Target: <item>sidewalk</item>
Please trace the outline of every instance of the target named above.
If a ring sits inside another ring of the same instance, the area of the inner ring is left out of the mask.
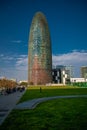
[[[2,124],[5,119],[15,106],[19,99],[21,98],[25,91],[21,92],[18,91],[7,95],[0,95],[0,126]]]
[[[83,98],[87,98],[87,95],[72,95],[68,96],[61,96],[47,97],[35,99],[32,99],[32,100],[21,103],[16,105],[15,109],[33,109],[39,104],[42,102],[55,99],[64,98],[78,98],[82,97]]]
[[[75,95],[65,96],[61,96],[47,97],[40,98],[34,99],[21,103],[20,103],[16,105],[16,104],[18,101],[22,96],[25,92],[26,91],[20,92],[19,91],[8,95],[1,95],[0,98],[0,126],[2,124],[5,119],[12,110],[13,109],[34,109],[39,103],[44,102],[50,100],[62,98],[78,98],[82,97],[83,98],[87,98],[87,95]]]

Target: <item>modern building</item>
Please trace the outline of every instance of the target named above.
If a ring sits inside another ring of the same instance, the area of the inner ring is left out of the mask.
[[[74,74],[73,67],[72,65],[67,65],[66,67],[65,65],[65,69],[68,77],[66,78],[70,77],[68,78],[73,78]]]
[[[74,73],[73,70],[73,66],[71,65],[57,65],[56,68],[61,69],[62,71],[62,69],[66,71],[67,77],[68,78],[73,78]]]
[[[73,83],[83,82],[87,82],[87,79],[83,78],[70,78],[70,82]]]
[[[73,78],[73,67],[71,66],[57,65],[56,67],[52,69],[52,71],[53,83],[60,83],[65,84],[70,82],[70,78]]]
[[[83,78],[87,78],[87,66],[82,66],[81,69],[81,77]]]
[[[52,81],[52,56],[51,43],[50,34],[47,21],[43,13],[41,12],[37,12],[33,18],[30,29],[29,40],[28,57],[28,83],[31,84],[37,85],[38,84],[44,84],[51,83]]]
[[[58,84],[62,83],[62,79],[61,76],[62,74],[60,69],[54,69],[53,67],[52,72],[53,81],[52,79],[53,82],[51,83],[55,83],[57,84],[60,83]]]

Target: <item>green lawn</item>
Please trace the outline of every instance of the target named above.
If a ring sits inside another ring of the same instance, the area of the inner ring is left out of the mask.
[[[12,111],[12,112],[7,119],[3,124],[0,130],[5,130],[6,127],[6,130],[86,130],[87,128],[87,99],[83,98],[78,98],[80,99],[75,98],[77,99],[58,99],[50,101],[44,102],[46,103],[39,104],[37,108],[33,110],[16,110]]]
[[[54,99],[56,100],[47,101],[38,105],[35,109],[31,110],[13,110],[5,121],[0,128],[0,130],[38,130],[86,130],[87,128],[87,98],[73,98],[71,99]],[[21,99],[21,101],[30,99],[39,97],[61,95],[66,95],[83,94],[87,94],[87,89],[83,88],[63,89],[63,88],[61,89],[42,89],[42,90],[41,94],[39,89],[28,89]]]
[[[26,93],[25,93],[19,102],[21,102],[36,98],[46,97],[53,96],[57,96],[60,95],[58,96],[65,95],[82,95],[87,94],[87,88],[70,88],[72,87],[65,88],[67,87],[63,88],[51,87],[42,87],[41,89],[41,93],[40,91],[40,87],[37,87],[37,89],[33,88],[35,89],[31,88],[27,89]]]

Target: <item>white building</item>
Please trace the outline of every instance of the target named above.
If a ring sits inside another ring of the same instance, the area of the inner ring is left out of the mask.
[[[77,82],[87,82],[87,79],[83,78],[70,78],[70,82],[72,83]]]

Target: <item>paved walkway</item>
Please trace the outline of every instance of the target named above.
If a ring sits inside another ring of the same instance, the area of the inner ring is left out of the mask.
[[[42,98],[34,99],[21,103],[17,105],[16,105],[15,109],[33,109],[39,104],[42,102],[43,102],[54,99],[65,98],[77,98],[82,97],[83,98],[87,98],[87,95],[71,95],[69,96],[58,96],[50,97],[46,97]]]
[[[24,93],[26,91],[20,92],[19,91],[8,95],[0,95],[0,126],[2,124],[5,119],[12,110],[13,109],[34,109],[39,103],[54,99],[63,98],[79,98],[80,97],[87,98],[87,95],[75,95],[65,96],[61,96],[47,97],[35,99],[30,100],[19,104],[17,104],[18,101]]]
[[[12,110],[16,105],[16,104],[21,97],[24,93],[26,91],[20,92],[18,91],[11,94],[5,95],[0,95],[0,126],[2,124],[5,119]]]

